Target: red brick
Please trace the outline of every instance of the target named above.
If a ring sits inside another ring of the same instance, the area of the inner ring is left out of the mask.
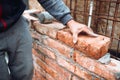
[[[56,22],[49,24],[42,24],[37,21],[38,22],[34,22],[34,24],[33,24],[35,28],[35,30],[42,34],[45,34],[53,38],[56,38],[57,31],[60,29],[62,29],[66,26],[64,26],[60,23]]]
[[[43,70],[45,69],[43,69],[37,64],[35,65],[34,66],[35,71],[36,71],[40,74],[45,77],[46,76],[46,72]]]
[[[74,73],[75,67],[75,65],[70,63],[70,62],[67,61],[60,57],[57,57],[57,61],[59,65]]]
[[[75,76],[73,76],[71,80],[85,80],[80,78],[79,78]]]
[[[110,38],[103,36],[99,35],[98,37],[92,37],[85,35],[79,35],[78,41],[77,44],[73,44],[73,40],[72,37],[73,39],[72,35],[69,30],[60,30],[62,31],[58,31],[57,36],[57,38],[65,43],[70,46],[73,47],[78,50],[84,53],[90,57],[96,59],[98,59],[107,53],[110,42]]]
[[[75,72],[74,73],[80,77],[86,80],[92,80],[92,75],[90,74],[85,70],[81,69],[77,66],[76,65]]]
[[[31,35],[33,39],[35,39],[39,40],[40,36],[41,37],[43,36],[36,32],[31,32]]]
[[[39,58],[44,61],[45,59],[45,57],[42,53],[38,52],[34,49],[32,49],[32,52],[34,56]]]
[[[35,70],[34,75],[32,80],[46,80],[46,78],[40,74],[39,73],[37,70]]]
[[[55,80],[55,78],[53,78],[48,74],[46,74],[46,80]]]
[[[52,48],[57,50],[62,54],[68,57],[69,59],[70,57],[70,53],[72,49],[68,46],[67,46],[64,44],[63,44],[60,42],[56,40],[52,39],[48,37],[49,38],[46,38],[43,42],[44,44]]]
[[[93,80],[102,80],[101,78],[93,77]],[[104,79],[103,80],[104,80]]]
[[[37,47],[33,47],[43,53],[45,55],[53,59],[57,58],[55,57],[55,53],[52,52],[46,48],[41,46],[42,45],[38,45],[35,43],[33,44]]]
[[[49,74],[50,75],[52,76],[50,77],[56,78],[58,76],[56,71],[54,70],[49,66],[42,61],[37,59],[37,63],[41,68],[45,70],[45,72]]]
[[[57,80],[70,80],[71,74],[63,68],[58,65],[57,62],[54,61],[48,58],[46,58],[45,61],[47,65],[51,66],[51,68],[52,68],[56,71],[59,76],[58,76]]]
[[[120,69],[117,68],[120,66],[120,64],[114,65],[114,67],[112,66],[111,65],[113,62],[112,63],[113,59],[110,64],[106,65],[104,65],[95,60],[88,57],[84,55],[82,55],[78,52],[76,51],[74,54],[74,60],[83,67],[87,69],[85,70],[88,70],[104,78],[108,80],[115,80],[116,77],[115,74],[116,73],[120,72]],[[119,61],[118,63],[120,63]],[[109,67],[111,66],[111,68]]]

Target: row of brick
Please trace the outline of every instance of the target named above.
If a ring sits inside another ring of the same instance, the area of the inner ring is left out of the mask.
[[[79,35],[78,42],[79,43],[75,44],[74,45],[71,32],[67,29],[61,30],[59,29],[62,29],[66,26],[64,26],[59,23],[54,23],[50,25],[51,24],[45,25],[38,23],[40,22],[35,22],[34,25],[36,30],[42,34],[44,34],[50,36],[52,38],[57,39],[65,43],[71,47],[72,47],[82,52],[88,56],[95,59],[99,59],[100,58],[106,54],[108,50],[110,42],[110,38],[100,35],[97,37],[93,37],[86,35]],[[54,27],[49,27],[52,26]]]

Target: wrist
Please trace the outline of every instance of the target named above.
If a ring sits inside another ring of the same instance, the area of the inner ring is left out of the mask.
[[[68,21],[66,25],[69,27],[75,22],[72,18],[70,21]]]

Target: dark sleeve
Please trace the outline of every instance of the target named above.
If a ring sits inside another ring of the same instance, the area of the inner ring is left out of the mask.
[[[70,14],[70,11],[68,7],[66,6],[62,0],[38,0],[39,2],[45,9],[47,11],[58,20],[64,24],[66,24],[70,19],[71,21],[72,17]]]

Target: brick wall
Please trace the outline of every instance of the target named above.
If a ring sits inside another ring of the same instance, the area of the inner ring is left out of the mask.
[[[72,36],[71,32],[67,29],[61,24],[56,22],[54,22],[51,24],[40,24],[38,21],[34,22],[31,30],[31,34],[33,38],[33,47],[32,52],[33,50],[34,65],[35,69],[34,70],[34,75],[33,80],[120,80],[118,79],[120,76],[120,61],[118,61],[114,59],[111,58],[111,62],[108,64],[102,64],[96,60],[98,59],[104,55],[107,51],[109,44],[110,43],[109,38],[99,35],[97,38],[88,36],[87,35],[83,36],[82,35],[80,36],[79,37],[77,44],[73,44],[72,41]]]

